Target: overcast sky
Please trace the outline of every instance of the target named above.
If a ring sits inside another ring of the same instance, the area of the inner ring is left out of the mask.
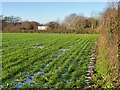
[[[46,23],[50,21],[60,20],[62,21],[65,17],[66,16],[72,13],[75,13],[79,15],[83,15],[87,17],[90,17],[92,14],[92,12],[97,13],[98,13],[104,10],[107,4],[107,2],[3,2],[2,5],[2,13],[5,17],[6,15],[8,16],[12,15],[14,16],[18,16],[22,18],[24,20],[31,20],[36,21],[40,23]]]

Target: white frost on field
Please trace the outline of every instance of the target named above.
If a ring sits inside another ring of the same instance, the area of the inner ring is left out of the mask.
[[[57,53],[58,57],[62,55],[65,51],[70,50],[67,48],[65,49],[59,49],[59,52]]]
[[[45,47],[43,46],[33,46],[33,48],[40,48],[41,49]]]
[[[67,48],[65,49],[60,49],[59,51],[65,52],[66,51],[70,49]]]

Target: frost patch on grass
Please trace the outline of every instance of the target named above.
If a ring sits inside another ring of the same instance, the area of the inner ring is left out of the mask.
[[[18,88],[22,87],[25,83],[30,83],[32,79],[32,77],[33,79],[35,75],[39,73],[39,71],[42,71],[43,69],[44,68],[39,68],[38,71],[36,71],[27,77],[25,78],[23,82],[19,82],[16,86]],[[40,75],[43,76],[45,73],[44,72]]]
[[[40,48],[41,49],[45,47],[43,46],[34,46],[31,48]]]
[[[57,53],[58,57],[62,55],[65,51],[70,50],[68,49],[59,49],[59,52]]]
[[[69,47],[62,49],[64,48],[59,48],[59,50],[57,54],[59,58],[63,53],[64,53],[69,50],[71,50],[69,49],[73,46],[67,46]]]
[[[17,84],[16,87],[19,88],[24,84],[21,82]]]
[[[59,49],[59,51],[64,52],[70,49],[68,48],[64,49]]]
[[[67,83],[70,81],[67,79],[66,82]]]

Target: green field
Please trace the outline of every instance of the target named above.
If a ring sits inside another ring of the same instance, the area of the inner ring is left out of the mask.
[[[32,87],[39,88],[83,88],[85,84],[85,78],[87,67],[88,62],[92,51],[91,51],[94,45],[95,40],[96,42],[97,35],[91,34],[63,34],[44,34],[26,33],[28,34],[22,33],[15,34],[11,33],[6,33],[2,34],[2,49],[3,53],[2,58],[2,81],[3,87],[16,88],[34,88]]]

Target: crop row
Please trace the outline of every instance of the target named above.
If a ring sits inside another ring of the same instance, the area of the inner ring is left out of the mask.
[[[86,72],[86,69],[89,58],[89,54],[91,53],[91,49],[96,38],[96,35],[67,35],[47,34],[17,34],[19,35],[13,34],[4,34],[3,37],[3,49],[2,64],[3,68],[2,76],[3,86],[6,87],[17,87],[17,85],[22,84],[20,87],[22,88],[27,87],[31,88],[35,87],[48,88],[68,88],[79,87],[79,88],[83,87],[85,78],[84,76]],[[5,35],[9,35],[8,37]],[[14,35],[14,40],[13,38]],[[43,48],[38,48],[41,47]]]

